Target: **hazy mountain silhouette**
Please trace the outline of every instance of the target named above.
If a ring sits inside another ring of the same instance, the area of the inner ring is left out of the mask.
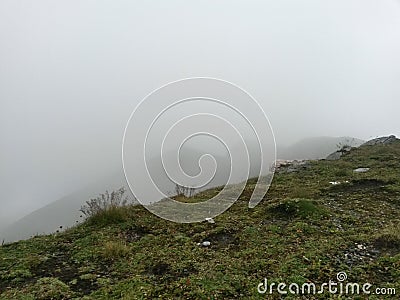
[[[28,238],[33,235],[53,232],[59,229],[62,225],[64,230],[67,227],[69,227],[82,220],[81,216],[82,214],[79,210],[85,201],[95,197],[107,190],[114,190],[124,185],[124,179],[122,170],[118,172],[113,172],[113,174],[106,178],[104,178],[88,186],[51,203],[39,209],[34,211],[5,228],[0,234],[0,239],[4,239],[6,241],[11,241]]]
[[[288,147],[277,147],[277,159],[286,159],[290,160],[295,159],[323,159],[343,145],[349,145],[353,147],[357,147],[364,143],[365,141],[356,138],[348,137],[315,137],[303,139]]]
[[[128,186],[121,166],[106,176],[90,185],[38,209],[13,223],[0,232],[0,240],[12,241],[29,238],[33,235],[54,232],[59,229],[64,229],[72,226],[83,219],[82,214],[79,210],[84,203],[88,200],[96,197],[107,190],[112,191],[124,186],[130,199],[135,199]],[[156,182],[159,189],[167,195],[174,195],[175,185],[168,177],[162,167],[160,158],[154,157],[148,163],[149,170],[153,177],[153,181]],[[186,173],[193,176],[199,172],[198,160],[204,153],[198,150],[192,149],[187,149],[181,153],[180,159],[182,167]],[[227,171],[229,166],[225,157],[221,155],[213,154],[218,166],[214,177],[206,186],[197,190],[202,190],[221,185],[227,182]],[[152,194],[151,190],[149,187],[148,202],[155,202],[161,199],[155,197],[159,194]],[[171,152],[166,155],[167,159],[177,154]],[[132,184],[144,184],[141,182],[137,182]]]

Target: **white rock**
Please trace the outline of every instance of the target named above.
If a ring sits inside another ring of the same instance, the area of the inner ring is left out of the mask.
[[[335,182],[328,182],[333,185],[337,185],[341,183],[339,182],[333,181]]]
[[[364,245],[360,244],[358,244],[357,247],[359,250],[365,250],[366,248]]]
[[[210,223],[214,224],[216,222],[212,219],[214,218],[210,218],[208,217],[204,219],[209,223]]]
[[[201,243],[201,245],[207,247],[211,245],[212,244],[208,241],[205,241]]]
[[[369,171],[370,168],[358,168],[354,170],[353,171],[353,172],[360,173]]]

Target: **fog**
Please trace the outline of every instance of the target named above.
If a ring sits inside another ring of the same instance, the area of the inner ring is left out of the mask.
[[[165,1],[29,1],[2,0],[0,6],[0,228],[39,208],[102,178],[122,168],[121,152],[124,129],[133,109],[150,92],[169,82],[189,77],[209,77],[227,80],[245,89],[259,102],[269,118],[278,145],[290,145],[304,138],[319,136],[347,136],[364,139],[391,134],[400,135],[399,111],[400,107],[400,2],[387,0],[291,1]]]

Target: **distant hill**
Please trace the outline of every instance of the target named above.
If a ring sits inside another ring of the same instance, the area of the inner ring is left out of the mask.
[[[0,232],[0,243],[3,239],[6,241],[14,241],[22,239],[26,239],[34,235],[54,232],[60,229],[60,225],[64,229],[74,225],[82,220],[80,210],[81,206],[88,200],[96,197],[107,190],[112,191],[121,187],[125,187],[130,198],[135,199],[128,186],[121,166],[108,175],[89,185],[34,211],[8,226]],[[164,171],[160,162],[154,158],[149,161],[149,168],[154,176],[153,180],[157,183],[158,187],[167,195],[174,195],[175,184],[170,181]],[[199,170],[197,163],[198,158],[202,155],[201,151],[193,149],[188,149],[182,152],[181,158],[182,166],[187,173],[192,174],[196,174]],[[228,166],[223,156],[214,154],[214,156],[219,166],[213,179],[204,189],[214,187],[225,183],[227,179],[226,170],[228,170]],[[152,194],[149,187],[149,199],[154,199],[150,202],[161,200],[156,198],[156,194]]]
[[[329,155],[337,150],[339,145],[349,145],[353,147],[357,147],[364,143],[365,141],[356,138],[348,137],[314,137],[301,140],[292,145],[288,147],[277,147],[277,158],[290,160],[297,159],[322,159]]]
[[[123,186],[125,181],[122,170],[118,172],[113,172],[113,174],[86,187],[53,202],[37,210],[36,210],[10,225],[0,232],[0,240],[11,241],[28,238],[33,235],[54,232],[62,226],[63,228],[70,227],[82,220],[79,210],[85,201],[95,197],[107,190],[111,191]]]

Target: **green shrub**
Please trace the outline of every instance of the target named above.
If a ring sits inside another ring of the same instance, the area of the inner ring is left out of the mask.
[[[297,217],[301,218],[316,217],[324,215],[324,210],[317,205],[314,201],[306,199],[289,199],[274,206],[269,208],[269,212],[275,216],[282,218],[293,218]]]
[[[122,223],[128,220],[128,214],[127,207],[119,207],[111,206],[103,210],[99,211],[95,214],[90,216],[87,220],[88,223],[92,225],[99,225],[104,226],[106,225]]]

